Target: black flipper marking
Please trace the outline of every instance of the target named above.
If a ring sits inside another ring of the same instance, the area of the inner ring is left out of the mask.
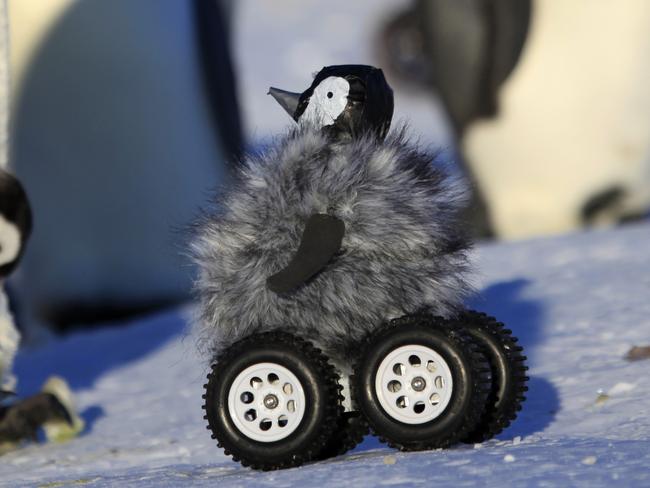
[[[308,220],[304,230],[299,247],[289,263],[285,268],[267,279],[267,288],[276,293],[286,293],[296,288],[310,279],[326,266],[331,259],[339,252],[345,231],[345,225],[340,219],[326,214],[314,214]]]

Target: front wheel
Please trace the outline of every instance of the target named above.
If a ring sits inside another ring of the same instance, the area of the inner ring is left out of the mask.
[[[485,358],[463,328],[442,318],[421,314],[395,319],[375,333],[368,342],[356,368],[352,383],[359,407],[375,434],[392,446],[404,450],[420,450],[446,447],[464,438],[476,425],[483,413],[486,398],[491,386],[489,368]]]
[[[221,355],[208,376],[204,398],[208,427],[224,451],[245,466],[265,470],[293,467],[316,458],[326,443],[331,439],[342,415],[342,409],[336,372],[323,354],[310,343],[287,333],[277,331],[256,334],[234,344]]]

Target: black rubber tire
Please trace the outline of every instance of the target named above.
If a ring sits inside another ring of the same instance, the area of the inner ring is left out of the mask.
[[[226,455],[231,455],[234,461],[239,461],[242,465],[261,470],[270,470],[294,467],[317,458],[325,445],[330,441],[339,423],[343,410],[337,373],[322,352],[307,341],[285,332],[273,331],[252,335],[236,343],[222,353],[209,374],[204,396],[206,414],[204,418],[208,421],[208,428]],[[259,362],[272,362],[286,367],[298,378],[304,390],[307,407],[303,418],[297,429],[287,438],[273,442],[256,441],[245,435],[235,426],[229,413],[227,403],[228,392],[236,376],[247,367]]]
[[[318,457],[319,461],[335,457],[343,454],[357,446],[369,432],[368,424],[360,412],[344,412],[339,421],[339,424],[334,434],[330,439],[321,452]]]
[[[485,411],[478,425],[463,441],[469,443],[479,443],[488,440],[501,432],[514,421],[525,400],[525,393],[528,389],[526,382],[530,379],[526,375],[527,367],[525,363],[527,358],[522,354],[523,348],[517,344],[518,339],[512,335],[512,331],[508,329],[494,318],[483,313],[469,310],[458,316],[458,321],[463,324],[479,345],[490,364],[492,379],[492,388],[488,397]]]
[[[353,395],[361,411],[367,420],[373,433],[391,446],[404,451],[446,448],[466,437],[481,419],[486,399],[491,387],[490,370],[487,361],[474,342],[461,326],[454,322],[426,314],[415,314],[393,320],[375,332],[367,341],[352,378]],[[374,385],[377,370],[384,357],[396,348],[407,344],[416,344],[430,347],[443,357],[451,369],[454,385],[450,402],[441,415],[427,423],[419,424],[408,424],[395,419],[387,414],[378,401]]]

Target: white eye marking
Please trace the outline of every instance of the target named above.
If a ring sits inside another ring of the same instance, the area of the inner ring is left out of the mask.
[[[315,89],[303,114],[300,118],[301,122],[306,122],[319,128],[325,126],[332,125],[345,108],[348,102],[348,96],[350,89],[348,81],[340,77],[328,77],[321,82]]]
[[[4,216],[0,214],[0,266],[7,264],[15,260],[20,251],[21,245],[21,237],[18,228],[12,223],[6,220]]]

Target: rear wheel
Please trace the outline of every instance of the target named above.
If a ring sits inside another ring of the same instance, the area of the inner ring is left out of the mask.
[[[343,411],[336,372],[323,354],[310,343],[283,332],[268,332],[253,335],[233,345],[221,355],[208,376],[204,398],[208,428],[225,452],[245,466],[265,470],[293,467],[316,458],[335,433]]]
[[[394,447],[404,450],[420,450],[446,447],[464,438],[476,425],[482,416],[486,398],[491,386],[489,367],[484,357],[462,327],[454,322],[424,314],[395,319],[376,332],[367,343],[354,375],[353,384],[356,401],[374,433]]]
[[[463,441],[470,443],[479,443],[487,440],[498,434],[510,425],[515,419],[525,398],[525,392],[529,389],[526,385],[529,378],[525,375],[528,368],[525,364],[526,356],[522,354],[523,348],[517,344],[518,340],[512,335],[512,331],[506,328],[494,318],[483,313],[472,311],[465,311],[458,319],[479,345],[483,353],[489,361],[492,375],[492,387],[487,400],[486,408],[478,425]]]
[[[360,443],[368,432],[368,425],[364,418],[360,412],[344,412],[339,421],[336,431],[320,453],[318,459],[324,460],[341,455],[354,448]]]

